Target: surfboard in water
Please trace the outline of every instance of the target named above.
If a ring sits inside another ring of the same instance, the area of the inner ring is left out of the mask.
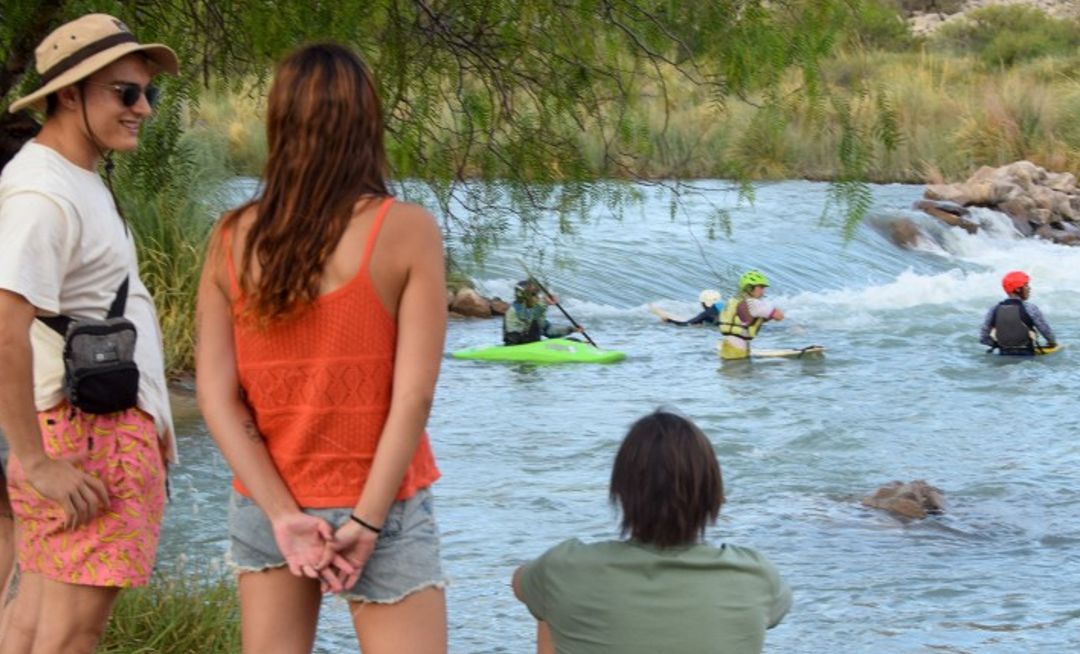
[[[801,348],[751,348],[751,358],[820,358],[824,357],[826,347],[818,345],[811,345]],[[723,342],[722,338],[716,345],[717,354],[720,354]]]
[[[666,311],[652,304],[648,305],[649,310],[663,322],[672,321],[684,321],[685,319],[679,317],[669,313]]]
[[[764,348],[751,348],[751,358],[798,358],[823,357],[825,352],[825,347],[816,345],[812,345],[801,348],[776,348],[772,349]]]
[[[1060,351],[1065,347],[1061,344],[1058,344],[1053,347],[1050,347],[1042,345],[1036,345],[1034,353],[1036,356],[1041,355],[1048,355],[1056,353]],[[992,353],[995,351],[993,350],[987,352]],[[1025,354],[1020,356],[1026,356]]]

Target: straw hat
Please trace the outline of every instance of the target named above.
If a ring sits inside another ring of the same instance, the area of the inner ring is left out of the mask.
[[[178,59],[173,50],[162,44],[139,44],[123,22],[107,14],[89,14],[61,26],[48,35],[35,50],[36,69],[41,77],[42,86],[32,93],[13,102],[8,109],[12,114],[28,106],[43,111],[48,95],[89,76],[128,54],[142,52],[163,70],[174,75],[178,73]]]

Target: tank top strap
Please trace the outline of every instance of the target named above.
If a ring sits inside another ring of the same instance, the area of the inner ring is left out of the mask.
[[[388,196],[381,204],[375,217],[370,229],[362,256],[362,266],[365,270],[368,268],[373,249],[382,224],[390,208],[394,201],[394,197]]]

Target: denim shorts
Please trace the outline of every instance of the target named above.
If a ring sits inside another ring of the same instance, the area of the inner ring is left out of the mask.
[[[368,560],[356,585],[341,594],[346,600],[377,603],[396,603],[412,593],[431,587],[442,588],[449,582],[441,570],[439,536],[434,517],[432,496],[429,489],[421,489],[412,497],[392,504],[373,552]],[[229,559],[238,574],[285,566],[286,562],[274,539],[270,521],[254,501],[233,490],[230,500],[228,521],[230,541]],[[354,507],[325,509],[303,509],[305,513],[323,518],[336,528],[347,522]]]

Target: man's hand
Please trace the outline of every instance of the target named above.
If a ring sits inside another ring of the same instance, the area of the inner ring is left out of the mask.
[[[25,470],[28,482],[43,496],[59,504],[65,513],[65,528],[71,529],[88,524],[92,520],[109,504],[108,493],[104,483],[99,479],[77,468],[68,461],[44,457]]]

